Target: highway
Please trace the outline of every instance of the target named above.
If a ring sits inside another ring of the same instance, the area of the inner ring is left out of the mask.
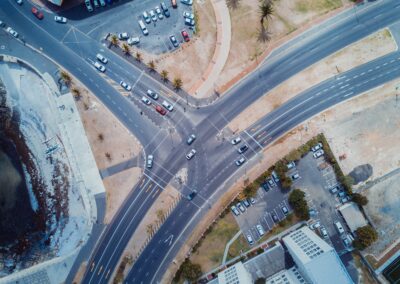
[[[238,169],[234,162],[238,157],[236,150],[224,137],[217,136],[231,120],[250,104],[290,77],[328,55],[353,42],[400,19],[399,2],[389,0],[376,2],[356,8],[357,16],[348,11],[326,28],[316,31],[288,46],[284,46],[262,63],[259,68],[236,85],[211,106],[183,111],[184,102],[177,98],[176,110],[162,119],[157,114],[138,102],[138,98],[149,88],[165,92],[171,92],[150,77],[143,75],[142,71],[115,55],[106,48],[72,26],[66,25],[60,29],[52,22],[38,22],[30,13],[28,4],[20,8],[12,0],[1,3],[0,19],[9,24],[21,34],[26,42],[38,49],[62,66],[86,85],[144,145],[146,154],[156,153],[155,167],[150,171],[146,170],[145,174],[125,201],[115,218],[108,226],[91,257],[92,266],[85,274],[84,283],[106,283],[114,270],[125,246],[145,214],[162,190],[182,167],[189,166],[189,180],[182,190],[183,197],[193,190],[200,192],[191,203],[184,197],[155,235],[141,255],[128,275],[127,283],[157,283],[191,232],[217,198],[234,182],[234,176],[241,176],[256,160],[257,154],[267,145],[306,119],[344,100],[399,76],[399,54],[395,53],[330,79],[306,91],[267,115],[239,135],[251,146],[245,156],[249,162]],[[90,64],[97,52],[102,52],[111,60],[104,75],[97,72]],[[195,132],[198,138],[193,145],[198,152],[195,158],[188,162],[183,155],[190,149],[185,143],[186,137]],[[117,86],[121,78],[134,85],[135,95],[122,96]],[[173,139],[174,143],[167,143],[168,139]]]

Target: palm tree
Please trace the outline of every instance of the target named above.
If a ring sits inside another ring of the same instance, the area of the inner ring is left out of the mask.
[[[130,47],[127,43],[123,43],[122,47],[122,51],[123,51],[125,55],[130,55]]]
[[[71,91],[75,99],[78,100],[81,98],[81,94],[79,89],[77,88],[72,88]]]
[[[265,28],[263,24],[261,24],[261,26],[259,30],[258,31],[258,35],[257,40],[261,42],[266,42],[270,40],[271,38],[271,33]]]
[[[182,87],[183,83],[181,78],[177,77],[175,77],[173,81],[173,85],[176,90],[180,90]]]
[[[259,6],[261,17],[261,19],[260,20],[262,25],[264,25],[264,21],[266,18],[267,22],[271,17],[274,11],[273,4],[271,0],[263,0],[262,4]]]
[[[142,61],[142,57],[141,53],[137,51],[135,56],[137,61],[140,62]]]
[[[113,34],[115,35],[112,35],[111,40],[111,44],[115,46],[117,46],[119,42],[119,40],[117,36],[118,35]]]
[[[62,80],[63,80],[66,85],[70,85],[70,84],[72,80],[72,79],[69,73],[64,70],[63,69],[60,73],[60,76]]]
[[[161,223],[164,219],[165,217],[164,211],[161,209],[157,211],[157,213],[156,211],[157,217]]]
[[[150,70],[151,72],[152,70],[152,72],[156,70],[156,66],[154,61],[152,60],[147,63],[149,64],[147,64]]]
[[[154,231],[153,224],[148,224],[147,226],[147,230],[146,230],[148,235],[151,235]]]
[[[112,160],[111,154],[108,152],[105,153],[106,158],[110,161]]]
[[[240,3],[240,0],[226,0],[227,7],[230,9],[234,10],[238,8]]]
[[[169,80],[168,77],[169,73],[168,71],[164,69],[165,70],[162,70],[160,74],[163,81],[166,82]]]

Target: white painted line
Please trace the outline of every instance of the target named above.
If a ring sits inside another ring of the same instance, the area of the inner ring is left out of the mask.
[[[244,133],[246,133],[258,146],[262,149],[263,149],[262,145],[252,136],[245,130]]]
[[[340,89],[346,88],[346,87],[350,86],[350,84],[346,84],[346,85],[340,87]]]
[[[352,95],[353,94],[355,93],[353,92],[351,92],[347,94],[342,97],[347,97]]]

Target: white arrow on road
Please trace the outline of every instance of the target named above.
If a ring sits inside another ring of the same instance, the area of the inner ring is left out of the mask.
[[[169,242],[169,247],[172,243],[172,241],[174,236],[172,234],[163,242],[165,243]]]

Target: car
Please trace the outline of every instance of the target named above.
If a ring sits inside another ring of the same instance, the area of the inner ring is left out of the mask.
[[[259,224],[255,226],[257,227],[256,228],[260,236],[263,236],[265,233],[261,225]]]
[[[130,37],[127,41],[128,44],[131,45],[132,45],[140,43],[140,38],[138,37]]]
[[[339,186],[335,186],[335,187],[330,188],[330,190],[329,190],[331,194],[336,194],[339,190]]]
[[[278,183],[280,180],[278,175],[275,170],[271,172],[273,173],[271,174],[273,179],[275,183]]]
[[[312,218],[313,217],[317,215],[317,211],[316,210],[312,208],[313,209],[309,209],[309,214]]]
[[[340,222],[341,221],[335,221],[334,224],[340,235],[341,234],[345,232]]]
[[[270,188],[267,182],[265,182],[260,186],[267,192],[268,192]]]
[[[253,204],[253,206],[256,202],[254,198],[252,197],[249,198],[251,204]]]
[[[123,81],[120,81],[120,84],[125,90],[130,91],[132,90],[132,87],[130,85]]]
[[[189,201],[193,200],[193,198],[197,195],[197,191],[195,190],[193,190],[187,197]]]
[[[59,16],[55,16],[54,19],[56,22],[61,23],[67,23],[67,18]]]
[[[18,33],[10,27],[7,27],[6,31],[10,34],[16,38],[18,38]]]
[[[43,13],[40,11],[39,11],[37,7],[33,6],[31,9],[31,11],[36,17],[37,18],[40,20],[42,20],[44,17]]]
[[[122,40],[127,40],[129,38],[129,34],[126,32],[122,32],[124,33],[119,33],[118,36],[119,39]]]
[[[267,178],[267,182],[268,184],[271,188],[276,186],[276,183],[272,180],[274,179],[269,178],[268,180]]]
[[[194,134],[192,134],[188,137],[187,142],[187,144],[190,145],[195,141],[196,137]]]
[[[141,101],[147,105],[150,105],[151,103],[151,102],[147,97],[143,96],[141,99]]]
[[[346,237],[346,238],[343,239],[343,243],[345,247],[349,247],[351,244],[350,240]]]
[[[277,223],[279,222],[279,219],[275,212],[271,212],[271,216],[274,222]]]
[[[246,160],[244,157],[239,158],[241,159],[235,161],[235,163],[238,167],[242,165]]]
[[[320,222],[316,222],[314,223],[309,226],[311,230],[312,229],[313,230],[319,228],[320,226]]]
[[[172,43],[174,47],[178,47],[179,45],[179,43],[174,35],[170,35],[172,36],[169,36],[169,38]]]
[[[246,210],[244,206],[239,202],[240,203],[237,203],[236,207],[239,208],[240,211],[244,213]]]
[[[281,209],[284,215],[287,215],[289,212],[287,207],[286,206],[282,206]]]
[[[157,15],[160,20],[163,19],[164,16],[163,15],[160,8],[158,7],[160,6],[156,6],[155,9],[155,11]]]
[[[152,10],[150,10],[149,12],[150,18],[154,21],[152,22],[156,22],[157,21],[157,17],[154,11]]]
[[[250,234],[249,233],[246,237],[247,241],[248,241],[249,245],[253,245],[254,243],[252,238]]]
[[[195,21],[193,19],[185,18],[185,25],[192,26],[196,25],[195,24]]]
[[[247,151],[249,147],[246,145],[241,146],[238,150],[237,150],[239,154],[241,154]]]
[[[94,67],[100,71],[103,72],[107,71],[106,70],[105,66],[104,66],[101,64],[97,62],[94,62]]]
[[[151,168],[153,167],[154,156],[152,155],[148,155],[147,158],[146,163],[146,167],[150,169]]]
[[[239,144],[241,142],[241,138],[240,137],[236,137],[238,138],[235,138],[231,140],[231,144],[234,145]]]
[[[89,12],[93,12],[93,8],[91,4],[90,0],[85,0],[85,4],[88,11]]]
[[[177,8],[177,1],[175,0],[171,0],[171,4],[173,8]]]
[[[16,2],[18,5],[22,5],[23,4],[23,0],[16,0]]]
[[[158,99],[159,95],[155,92],[149,89],[147,91],[147,95],[153,99],[156,100]]]
[[[158,105],[156,107],[156,111],[160,113],[160,114],[164,116],[167,112],[164,108]]]
[[[288,170],[289,170],[295,167],[296,165],[294,161],[289,162],[287,165],[286,164]]]
[[[250,207],[250,203],[245,199],[241,202],[245,205],[243,206]]]
[[[141,29],[143,34],[146,36],[150,33],[149,32],[146,26],[145,25],[142,20],[139,20],[138,23]]]
[[[323,146],[322,143],[319,143],[315,145],[316,146],[311,147],[311,151],[314,152],[318,151],[318,150],[322,149]]]
[[[99,2],[97,0],[93,0],[93,1],[95,8],[99,8]]]
[[[4,28],[6,25],[4,22],[0,21],[0,27]]]
[[[320,232],[323,237],[326,238],[328,237],[328,233],[325,227],[321,226],[320,228]]]
[[[106,4],[104,0],[98,0],[100,1],[100,5],[103,7],[107,5]]]
[[[166,17],[170,17],[170,13],[165,3],[166,2],[161,2],[160,5],[163,12],[165,16]]]
[[[321,149],[313,153],[314,158],[316,159],[324,155],[324,150]]]
[[[341,198],[345,197],[346,193],[343,191],[339,191],[338,196],[340,198]]]
[[[240,213],[234,205],[233,207],[232,205],[231,210],[235,216],[239,216],[240,214]]]
[[[193,0],[181,0],[180,2],[187,5],[192,5],[193,4]]]
[[[96,53],[96,58],[101,62],[104,64],[107,64],[108,60],[107,58],[102,55],[103,54],[98,53],[97,55]]]
[[[301,176],[297,173],[296,173],[292,175],[291,178],[293,181],[299,179],[300,177]]]
[[[186,154],[186,156],[187,160],[188,160],[192,159],[195,155],[196,154],[196,150],[195,149],[191,149],[193,150],[190,150],[190,152]]]
[[[146,11],[145,10],[142,14],[144,20],[147,24],[151,23],[151,19]]]
[[[182,29],[181,34],[185,42],[189,42],[190,40],[189,34],[184,30],[183,31]]]
[[[184,13],[183,11],[183,16],[184,18],[188,18],[194,20],[194,14],[187,11],[185,11]]]
[[[172,104],[165,100],[162,102],[162,106],[164,106],[168,111],[172,112],[174,108]]]
[[[346,196],[342,198],[341,199],[340,201],[342,201],[340,202],[344,204],[345,203],[349,201],[350,201],[350,197],[348,196]]]

